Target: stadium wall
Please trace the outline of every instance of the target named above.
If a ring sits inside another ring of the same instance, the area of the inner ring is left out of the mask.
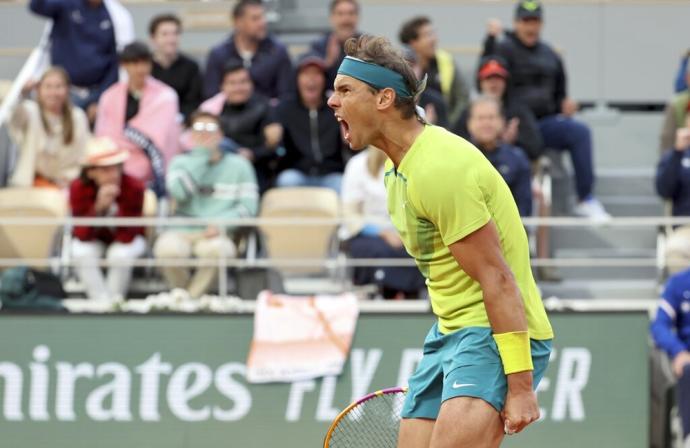
[[[687,51],[687,1],[680,0],[546,0],[544,37],[563,52],[570,78],[571,96],[580,101],[594,101],[601,99],[612,102],[645,103],[663,104],[670,96],[680,56]],[[440,45],[453,51],[466,76],[473,73],[488,17],[499,17],[507,27],[511,26],[514,1],[443,0],[421,1],[399,0],[362,0],[363,9],[361,30],[383,34],[397,41],[397,31],[403,21],[417,14],[426,14],[434,20],[439,35]],[[229,1],[124,1],[133,14],[138,37],[146,40],[147,23],[154,14],[167,11],[177,12],[183,19],[187,30],[182,42],[183,48],[202,60],[207,50],[226,36],[229,29]],[[0,2],[0,28],[6,31],[0,44],[0,78],[13,78],[40,35],[44,21],[28,12],[25,1]],[[282,0],[277,3],[281,19],[272,26],[286,41],[298,48],[327,26],[327,10],[324,0]]]

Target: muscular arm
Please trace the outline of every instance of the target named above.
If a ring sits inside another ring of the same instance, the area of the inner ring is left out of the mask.
[[[449,249],[460,266],[467,274],[480,284],[483,292],[484,303],[491,326],[494,333],[503,333],[519,331],[527,331],[527,323],[522,298],[513,275],[502,254],[498,233],[494,223],[490,222],[485,225],[465,238],[450,245]]]
[[[493,222],[490,222],[461,240],[450,245],[449,249],[460,266],[466,273],[481,285],[485,307],[494,334],[527,331],[527,322],[521,294],[511,271],[502,254],[498,232]],[[507,375],[508,390],[504,409],[502,415],[505,421],[506,430],[510,433],[519,432],[532,422],[540,418],[536,397],[533,388],[532,372],[528,370]]]

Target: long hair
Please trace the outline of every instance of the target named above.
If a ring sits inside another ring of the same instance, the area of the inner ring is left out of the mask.
[[[52,66],[46,70],[40,79],[38,84],[40,90],[40,85],[44,82],[47,77],[51,75],[58,75],[66,85],[68,90],[68,93],[61,111],[62,131],[63,142],[67,145],[72,143],[74,136],[74,126],[72,110],[73,106],[69,96],[70,79],[68,74],[62,67]],[[37,98],[37,102],[39,106],[42,124],[46,133],[50,134],[51,132],[41,99],[39,94]]]

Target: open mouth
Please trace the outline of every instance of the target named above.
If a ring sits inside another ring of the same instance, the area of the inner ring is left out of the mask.
[[[349,143],[351,143],[350,137],[351,137],[350,133],[350,129],[349,125],[346,120],[345,120],[341,117],[337,116],[341,131],[341,134],[345,140]]]

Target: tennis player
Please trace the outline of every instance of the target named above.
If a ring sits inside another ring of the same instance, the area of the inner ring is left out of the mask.
[[[398,443],[399,448],[498,447],[505,434],[516,434],[540,417],[535,390],[547,367],[553,333],[531,273],[527,236],[509,188],[487,159],[470,143],[439,127],[429,125],[417,114],[416,99],[423,88],[401,55],[384,37],[363,36],[345,43],[346,58],[342,62],[328,103],[339,120],[344,137],[354,150],[373,145],[385,152],[389,158],[385,176],[389,212],[407,250],[415,259],[427,282],[433,311],[439,317],[424,341],[423,357],[409,382],[409,391],[403,411]]]

